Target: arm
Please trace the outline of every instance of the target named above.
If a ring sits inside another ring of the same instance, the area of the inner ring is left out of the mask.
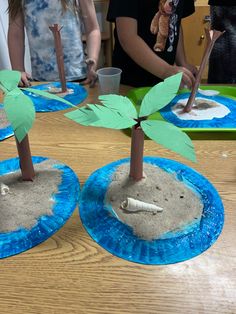
[[[99,26],[97,20],[96,13],[93,1],[91,0],[80,0],[80,4],[82,13],[82,17],[84,22],[86,39],[88,58],[89,62],[88,63],[88,75],[87,80],[83,83],[89,83],[93,86],[95,82],[96,78],[96,73],[95,73],[99,56],[101,41],[101,36]]]
[[[181,66],[187,68],[196,78],[197,72],[198,72],[196,67],[193,65],[188,63],[186,57],[184,45],[184,41],[182,25],[180,28],[179,38],[176,55],[176,60],[175,58],[176,64],[177,66]]]
[[[182,85],[186,85],[190,88],[193,84],[194,79],[190,71],[189,71],[183,67],[174,66],[170,65],[159,57],[154,53],[140,36],[138,36],[137,29],[137,23],[136,19],[131,18],[127,17],[118,17],[116,20],[117,31],[119,40],[123,49],[136,63],[147,71],[160,78],[164,79],[179,72],[183,72]]]
[[[17,70],[21,72],[22,72],[21,83],[24,85],[28,86],[29,84],[28,80],[29,76],[25,71],[24,63],[25,45],[25,44],[24,21],[22,12],[20,12],[13,21],[10,16],[9,18],[8,39],[8,46],[9,54],[11,65],[13,70]]]

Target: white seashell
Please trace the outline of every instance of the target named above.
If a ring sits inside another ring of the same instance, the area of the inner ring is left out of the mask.
[[[145,211],[152,212],[154,213],[163,211],[163,208],[160,207],[153,204],[148,203],[131,198],[128,197],[128,198],[121,203],[121,208],[131,212],[141,211]]]
[[[6,185],[2,183],[0,183],[0,189],[1,195],[5,195],[9,193],[9,187]]]

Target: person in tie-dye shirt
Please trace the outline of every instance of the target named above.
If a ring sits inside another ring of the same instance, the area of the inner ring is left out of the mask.
[[[64,57],[65,72],[67,81],[76,81],[84,79],[84,83],[89,83],[92,87],[96,79],[96,68],[100,49],[101,37],[96,15],[94,4],[92,0],[55,0],[51,1],[47,0],[9,0],[9,21],[8,42],[9,52],[12,68],[22,72],[22,85],[29,85],[29,75],[25,72],[24,61],[24,53],[25,49],[24,44],[24,29],[26,29],[30,50],[32,73],[32,79],[38,81],[58,81],[59,79],[55,52],[54,39],[52,33],[49,28],[50,25],[57,24],[62,25],[61,34]],[[82,40],[82,28],[85,32],[87,45],[87,56],[85,56]]]

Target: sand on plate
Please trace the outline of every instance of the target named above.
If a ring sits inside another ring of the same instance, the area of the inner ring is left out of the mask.
[[[54,94],[60,97],[63,97],[69,94],[73,94],[75,92],[73,91],[75,90],[71,89],[66,88],[68,89],[64,92],[62,92],[60,87],[49,86],[47,91],[46,89],[45,91],[50,93],[53,94]]]
[[[199,222],[202,215],[203,208],[203,204],[200,198],[194,191],[178,180],[174,174],[170,174],[156,166],[150,164],[144,163],[144,170],[145,178],[137,182],[133,181],[129,176],[129,164],[124,164],[118,167],[113,175],[112,180],[105,197],[105,201],[106,205],[111,206],[119,220],[128,225],[133,229],[134,234],[143,239],[150,240],[168,237],[168,232],[177,232],[188,226]],[[155,214],[143,211],[133,212],[129,212],[121,208],[121,203],[128,197],[163,207],[163,211]]]
[[[5,111],[3,108],[0,108],[0,129],[3,129],[9,126],[10,124],[8,120],[7,119]]]
[[[171,108],[173,112],[179,119],[184,120],[194,120],[198,121],[205,120],[211,120],[215,118],[223,118],[229,114],[230,110],[224,105],[218,102],[210,100],[206,98],[200,97],[196,97],[194,103],[190,112],[184,112],[183,110],[187,103],[188,99],[183,99],[179,101]]]
[[[51,167],[54,165],[60,163],[54,160],[50,159],[34,165],[36,175],[33,182],[21,181],[21,172],[19,171],[0,176],[0,182],[8,186],[9,188],[9,193],[5,195],[0,195],[0,233],[11,232],[21,228],[31,229],[36,224],[39,217],[43,215],[51,215],[53,214],[52,210],[54,202],[52,195],[58,191],[58,186],[61,182],[61,170]]]

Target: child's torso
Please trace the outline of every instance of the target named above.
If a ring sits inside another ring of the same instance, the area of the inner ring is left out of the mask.
[[[59,80],[53,35],[49,28],[49,25],[56,24],[63,26],[61,30],[61,35],[64,57],[64,61],[66,76],[67,80],[74,80],[86,77],[86,68],[84,60],[83,46],[81,36],[81,20],[79,17],[79,6],[77,13],[73,9],[67,9],[64,13],[63,11],[60,0],[53,0],[49,1],[41,0],[24,0],[23,5],[26,31],[28,36],[31,57],[32,69],[32,75],[35,80]]]

